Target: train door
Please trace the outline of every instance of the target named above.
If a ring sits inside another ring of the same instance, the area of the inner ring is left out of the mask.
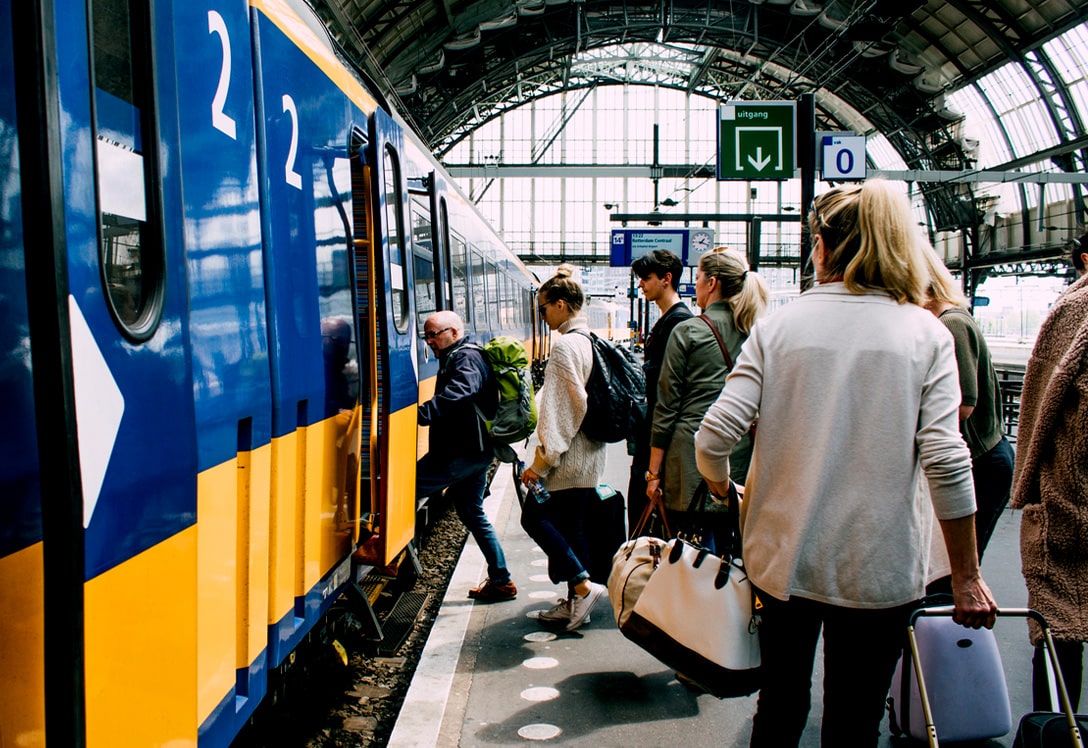
[[[444,279],[447,275],[442,266],[442,243],[440,219],[434,212],[433,172],[427,177],[409,179],[415,311],[416,339],[416,359],[418,363],[418,400],[423,403],[433,396],[438,367],[437,361],[423,337],[425,321],[435,312],[445,308],[443,304],[449,293],[444,287]],[[417,456],[422,456],[428,449],[428,429],[420,427],[417,431]]]
[[[4,426],[0,431],[0,486],[4,489],[0,515],[0,589],[4,589],[4,606],[18,614],[4,617],[0,630],[0,734],[15,744],[30,744],[45,732],[45,682],[71,684],[67,695],[74,704],[83,699],[79,679],[64,680],[74,663],[63,656],[77,653],[82,634],[82,620],[77,606],[67,618],[55,617],[65,628],[51,627],[47,660],[45,609],[55,604],[61,608],[82,589],[82,573],[71,569],[60,579],[50,574],[50,587],[46,587],[42,496],[47,488],[54,497],[53,508],[67,511],[70,520],[78,511],[79,495],[71,496],[76,477],[63,470],[66,440],[58,440],[57,448],[46,455],[47,464],[39,464],[35,379],[54,400],[49,433],[70,433],[73,427],[60,371],[55,368],[56,382],[47,385],[38,371],[45,348],[59,352],[59,346],[31,346],[30,303],[34,300],[55,318],[59,294],[35,285],[36,293],[28,298],[28,273],[32,272],[35,256],[50,258],[40,277],[56,277],[49,227],[54,221],[24,221],[24,195],[52,194],[55,186],[48,183],[49,170],[29,167],[42,159],[27,158],[28,166],[20,169],[20,155],[35,153],[34,134],[42,134],[42,119],[30,107],[39,82],[21,65],[18,71],[24,94],[17,103],[16,36],[28,36],[26,28],[13,35],[11,0],[0,0],[0,131],[7,135],[0,139],[0,205],[7,207],[0,211],[0,392],[5,393],[0,407]],[[70,731],[49,736],[59,744],[75,744],[84,727],[75,709]],[[61,208],[59,194],[50,206],[39,202],[33,209],[40,216]],[[69,566],[82,567],[78,542],[69,552]],[[33,122],[37,132],[20,133],[16,120]],[[63,535],[54,547],[63,549],[69,538]],[[25,251],[34,245],[39,252]]]
[[[15,19],[12,49],[18,65],[20,140],[23,195],[39,215],[24,227],[28,311],[30,337],[19,341],[33,365],[41,486],[45,595],[44,636],[17,659],[45,650],[45,695],[31,695],[35,711],[44,702],[48,739],[40,732],[16,734],[0,723],[4,740],[30,744],[111,746],[191,743],[195,739],[196,611],[193,593],[196,563],[196,462],[182,230],[178,214],[163,208],[180,203],[171,26],[154,17],[155,4],[94,0],[85,4],[2,3],[2,15]],[[33,605],[13,616],[16,624],[37,622]],[[34,588],[33,574],[5,589]],[[9,189],[10,154],[5,154],[3,184]],[[10,639],[6,624],[0,639]]]
[[[403,133],[390,115],[378,109],[371,120],[370,163],[372,167],[374,238],[370,274],[374,281],[375,299],[373,321],[375,352],[374,371],[377,388],[377,449],[373,451],[371,503],[380,527],[376,546],[367,550],[375,562],[389,564],[413,541],[415,534],[415,490],[418,378],[418,365],[415,353],[416,334],[412,289],[410,237],[407,232],[408,199],[403,159]]]
[[[451,280],[449,210],[446,198],[449,188],[443,176],[437,172],[432,171],[428,179],[430,206],[432,221],[432,247],[434,254],[434,262],[439,281],[437,285],[440,309],[453,309]]]

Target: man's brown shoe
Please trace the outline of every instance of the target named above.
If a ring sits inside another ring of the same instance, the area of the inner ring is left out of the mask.
[[[483,585],[477,588],[470,589],[468,593],[469,598],[483,602],[498,602],[516,599],[517,589],[515,585],[511,580],[500,584],[492,583],[488,578]]]

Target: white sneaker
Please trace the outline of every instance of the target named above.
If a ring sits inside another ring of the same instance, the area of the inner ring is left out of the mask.
[[[542,611],[538,614],[538,619],[547,623],[568,623],[571,617],[572,604],[573,598],[568,599],[560,599],[552,608]]]
[[[590,589],[586,596],[572,595],[570,602],[570,610],[569,621],[565,628],[566,632],[574,630],[590,621],[590,612],[595,605],[606,592],[606,587],[602,584],[590,582]]]

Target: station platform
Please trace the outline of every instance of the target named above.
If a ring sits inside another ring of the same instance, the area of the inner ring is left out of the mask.
[[[489,604],[474,603],[466,593],[487,575],[482,556],[471,537],[466,544],[388,744],[389,748],[462,748],[542,743],[569,746],[677,745],[747,747],[757,696],[723,700],[690,691],[677,681],[674,672],[625,638],[618,630],[609,601],[604,597],[592,611],[591,622],[574,632],[557,634],[539,625],[534,616],[565,595],[565,586],[552,585],[547,576],[545,555],[519,526],[519,508],[508,465],[497,473],[485,508],[501,537],[507,561],[519,590],[516,600]],[[1019,568],[1019,512],[1005,511],[983,558],[983,574],[1001,607],[1025,607],[1027,595]],[[1030,646],[1024,619],[999,620],[995,629],[1009,686],[1014,731],[1020,716],[1030,711]],[[626,493],[630,461],[623,444],[611,445],[603,481]],[[813,707],[801,746],[819,747],[822,669],[819,653],[813,679]],[[889,736],[886,718],[882,724],[881,748],[908,745]],[[992,748],[1012,745],[1013,734],[976,745]]]

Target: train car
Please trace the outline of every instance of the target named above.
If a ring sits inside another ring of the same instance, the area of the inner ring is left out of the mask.
[[[628,342],[628,332],[623,322],[627,315],[615,302],[594,298],[588,298],[584,307],[583,312],[587,318],[590,330],[602,338],[619,342]]]
[[[457,308],[477,335],[514,334],[536,349],[535,278],[503,245],[371,84],[345,64],[316,15],[297,0],[89,0],[85,3],[0,0],[0,381],[3,397],[0,544],[0,746],[228,746],[336,599],[350,591],[364,609],[373,599],[367,572],[395,567],[409,554],[418,529],[415,494],[416,404],[432,390],[436,367],[418,332],[433,309]]]

